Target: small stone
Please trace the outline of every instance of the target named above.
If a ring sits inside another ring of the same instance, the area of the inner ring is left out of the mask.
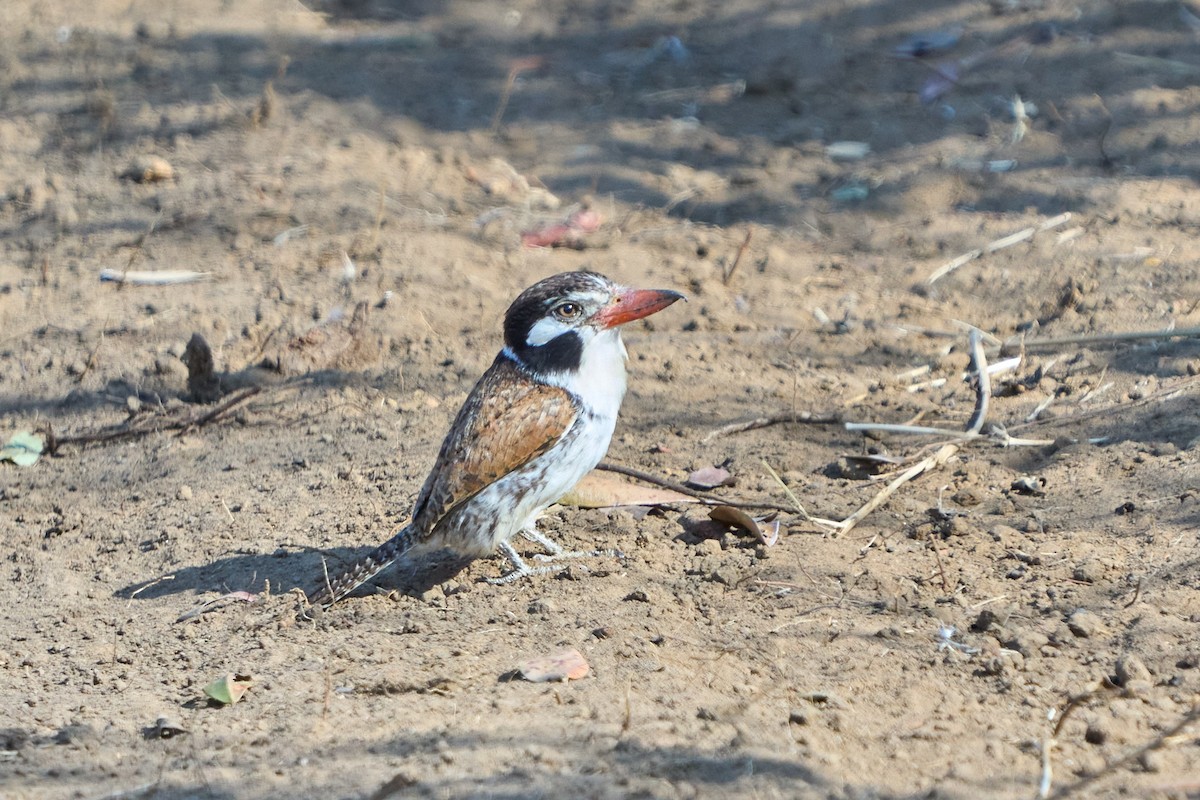
[[[1145,664],[1136,655],[1125,655],[1117,660],[1115,670],[1116,685],[1129,688],[1131,682],[1136,681],[1152,685],[1152,676]]]
[[[989,532],[994,541],[1002,543],[1012,543],[1024,538],[1020,531],[1011,526],[1003,524],[999,524],[992,527]]]
[[[1065,622],[1057,622],[1048,634],[1050,644],[1057,647],[1062,647],[1071,644],[1075,638],[1070,629]]]
[[[177,490],[176,495],[176,499],[182,501],[190,501],[193,497],[193,491],[191,487],[187,485],[182,485]]]
[[[979,505],[983,499],[981,494],[973,488],[969,487],[960,490],[951,496],[951,500],[957,504],[964,507],[971,507]]]
[[[1093,584],[1098,582],[1102,579],[1104,572],[1103,565],[1093,559],[1089,559],[1081,562],[1074,567],[1072,575],[1074,580],[1086,583]]]
[[[986,674],[996,676],[1010,675],[1015,672],[1023,671],[1025,667],[1025,659],[1020,652],[1008,649],[1000,649],[996,654],[986,658],[982,662],[982,671]]]
[[[164,181],[173,181],[176,176],[175,170],[170,163],[160,157],[147,155],[135,158],[121,175],[121,177],[140,183],[152,183]]]
[[[552,601],[540,598],[532,601],[527,608],[527,613],[534,615],[548,615],[557,610]]]
[[[1078,609],[1067,618],[1067,624],[1073,634],[1080,638],[1092,638],[1104,631],[1104,625],[1102,619],[1094,613],[1085,609]]]
[[[1041,648],[1050,642],[1048,637],[1038,631],[1027,630],[1019,632],[1001,644],[1006,648],[1017,652],[1027,659],[1040,655]]]
[[[946,536],[966,536],[976,534],[976,528],[968,523],[964,517],[954,517],[947,522],[944,528]]]
[[[707,538],[701,540],[698,544],[698,549],[701,554],[712,555],[721,553],[721,544],[719,540],[714,538]]]
[[[0,750],[11,752],[19,750],[25,747],[29,742],[31,738],[31,732],[25,729],[13,727],[9,727],[0,729]]]
[[[975,620],[970,626],[970,631],[976,633],[981,633],[986,632],[994,628],[998,630],[1003,628],[1003,624],[996,612],[990,609],[984,609],[979,614]]]
[[[712,572],[712,580],[726,586],[733,587],[737,585],[740,580],[740,575],[738,570],[729,565],[722,565]]]
[[[73,723],[63,727],[55,734],[54,742],[58,744],[67,744],[79,746],[84,746],[98,742],[99,736],[93,727],[85,723]]]
[[[1139,765],[1145,772],[1156,773],[1161,771],[1163,767],[1163,755],[1159,752],[1154,750],[1150,750],[1140,754],[1138,758]]]

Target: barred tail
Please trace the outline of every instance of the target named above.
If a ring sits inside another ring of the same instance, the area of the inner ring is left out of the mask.
[[[409,525],[403,529],[390,539],[373,550],[335,578],[322,577],[320,587],[309,594],[308,601],[313,606],[321,606],[327,608],[345,597],[389,567],[417,543],[417,532]]]

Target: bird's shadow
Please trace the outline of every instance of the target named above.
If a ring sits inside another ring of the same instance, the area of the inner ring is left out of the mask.
[[[118,598],[148,600],[177,594],[244,591],[255,593],[268,589],[273,595],[299,588],[310,594],[367,554],[370,548],[336,548],[332,550],[277,551],[271,554],[235,554],[206,564],[186,567],[164,575],[124,586],[114,593]],[[377,592],[393,592],[419,597],[431,589],[459,576],[474,560],[445,549],[426,553],[408,555],[354,591],[350,596],[368,595]]]

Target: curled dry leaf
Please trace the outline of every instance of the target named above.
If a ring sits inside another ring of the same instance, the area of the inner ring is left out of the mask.
[[[628,482],[615,476],[594,471],[585,476],[569,493],[559,500],[559,504],[584,508],[604,508],[626,506],[653,506],[677,503],[691,503],[702,502],[695,498],[667,489],[649,487]]]
[[[578,680],[589,674],[590,667],[582,655],[576,649],[570,649],[555,654],[535,657],[524,662],[519,669],[520,677],[531,682],[541,682]]]
[[[732,486],[736,484],[736,478],[727,470],[721,467],[709,466],[697,470],[691,473],[686,481],[687,485],[697,489],[706,490],[726,486]]]
[[[135,159],[121,176],[139,183],[150,183],[175,180],[176,176],[175,170],[170,163],[160,157],[154,156],[142,156]]]
[[[206,686],[203,690],[205,695],[217,703],[223,705],[232,705],[239,701],[250,687],[252,680],[251,676],[238,674],[228,674]]]
[[[1046,483],[1045,479],[1038,476],[1022,476],[1012,482],[1011,489],[1019,494],[1033,496],[1044,496]]]
[[[26,431],[15,433],[0,449],[0,461],[10,461],[18,466],[31,466],[36,463],[43,451],[43,441],[40,436]]]
[[[757,538],[760,544],[767,546],[772,546],[778,541],[780,526],[776,511],[764,517],[756,518],[752,517],[743,510],[729,506],[716,506],[710,510],[709,515],[712,519],[749,532]]]
[[[580,209],[573,213],[564,221],[525,231],[521,235],[522,244],[527,247],[568,247],[581,248],[583,236],[598,229],[601,223],[600,213],[587,209]]]
[[[152,729],[153,738],[168,739],[190,732],[173,718],[164,716],[157,719]]]
[[[856,479],[862,479],[880,474],[889,468],[897,466],[903,463],[902,459],[879,454],[848,454],[841,457],[844,467],[841,471],[841,476]]]

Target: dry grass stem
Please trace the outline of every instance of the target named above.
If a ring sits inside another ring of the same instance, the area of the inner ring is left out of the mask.
[[[990,401],[991,393],[990,375],[982,344],[982,337],[977,329],[973,329],[969,337],[969,344],[971,361],[976,375],[976,403],[971,417],[967,426],[967,433],[973,436],[978,435],[985,423]]]
[[[767,502],[759,502],[737,501],[719,497],[692,488],[637,469],[602,461],[595,469],[624,475],[646,483],[696,498],[710,505],[726,505],[736,508],[763,509],[794,513],[795,508]]]
[[[201,281],[210,277],[213,273],[182,270],[168,270],[146,271],[103,269],[98,276],[102,282],[112,282],[137,286],[162,286],[184,284]]]
[[[763,465],[771,476],[794,505],[793,511],[797,512],[806,520],[831,529],[837,529],[841,524],[837,521],[829,520],[813,517],[808,513],[793,491],[785,484],[781,478],[765,459],[762,460]]]
[[[932,455],[921,460],[888,484],[869,501],[844,520],[836,524],[835,535],[840,536],[846,534],[873,511],[881,505],[902,486],[924,473],[942,465],[957,453],[960,448],[955,444],[944,444]]]
[[[824,424],[836,425],[844,423],[840,416],[832,414],[820,415],[809,412],[799,412],[789,411],[741,422],[730,423],[707,434],[701,441],[706,443],[711,440],[723,436],[785,423]]]
[[[1059,800],[1079,793],[1101,779],[1110,775],[1121,768],[1137,761],[1147,754],[1165,746],[1192,724],[1200,721],[1200,704],[1197,704],[1173,725],[1142,746],[1131,750],[1119,757],[1107,763],[1099,770],[1083,777],[1071,784],[1061,787],[1052,794],[1047,793],[1039,796]],[[1057,733],[1070,710],[1079,703],[1071,701],[1055,729]],[[1090,699],[1096,692],[1085,695],[1082,699]]]
[[[728,269],[724,271],[722,278],[723,283],[727,285],[733,276],[740,264],[750,244],[753,233],[753,227],[747,230],[744,240],[739,247],[731,264]]]
[[[1200,327],[1191,327],[1156,331],[1147,331],[1069,336],[1040,339],[1027,339],[1019,338],[1007,340],[999,352],[1003,352],[1019,346],[1025,350],[1036,349],[1052,349],[1066,346],[1098,344],[1108,344],[1132,341],[1163,340],[1182,338],[1193,338],[1200,337]]]
[[[1029,226],[1014,233],[995,240],[979,248],[972,250],[957,257],[936,270],[927,278],[926,283],[931,284],[964,265],[984,255],[990,254],[1014,245],[1031,238],[1037,233],[1060,226],[1070,220],[1072,216],[1071,212],[1066,212],[1043,222],[1036,226]]]

